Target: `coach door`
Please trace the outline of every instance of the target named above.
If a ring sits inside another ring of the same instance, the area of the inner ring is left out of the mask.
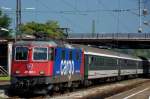
[[[84,71],[85,69],[84,73],[85,79],[88,79],[88,70],[90,65],[89,62],[89,55],[85,54],[85,58],[84,63],[85,61],[84,66]]]

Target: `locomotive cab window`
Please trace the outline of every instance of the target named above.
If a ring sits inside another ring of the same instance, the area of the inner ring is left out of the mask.
[[[18,60],[27,60],[28,54],[28,48],[26,47],[16,47],[15,52],[15,59]]]
[[[47,60],[48,58],[48,48],[36,47],[35,47],[33,51],[33,60]]]

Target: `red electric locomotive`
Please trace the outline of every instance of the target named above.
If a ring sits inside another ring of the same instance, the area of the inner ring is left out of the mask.
[[[83,58],[83,54],[81,49],[77,49],[73,47],[70,45],[61,43],[61,44],[58,43],[54,41],[19,41],[14,44],[13,49],[13,56],[11,74],[11,89],[20,91],[17,91],[22,93],[26,91],[29,92],[29,91],[46,93],[50,90],[56,90],[62,87],[70,87],[74,84],[71,83],[74,81],[80,81],[84,79],[84,75]]]

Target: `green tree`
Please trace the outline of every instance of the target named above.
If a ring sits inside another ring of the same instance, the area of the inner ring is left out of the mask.
[[[2,13],[1,9],[0,12],[0,37],[7,37],[11,35],[9,34],[10,32],[2,30],[2,28],[4,28],[9,29],[9,28],[11,21],[11,20],[8,16],[8,15]]]
[[[34,35],[32,34],[41,32],[46,33],[49,37],[54,38],[63,38],[65,36],[63,32],[64,31],[62,31],[59,29],[60,27],[57,21],[48,21],[44,23],[40,23],[32,21],[33,22],[29,22],[25,24],[22,24],[20,27],[20,32],[24,34]]]

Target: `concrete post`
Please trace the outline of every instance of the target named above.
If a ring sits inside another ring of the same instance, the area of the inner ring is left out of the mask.
[[[8,76],[12,75],[11,74],[11,69],[12,57],[12,47],[13,43],[11,42],[9,42],[8,45],[8,61],[7,59],[8,63]]]

